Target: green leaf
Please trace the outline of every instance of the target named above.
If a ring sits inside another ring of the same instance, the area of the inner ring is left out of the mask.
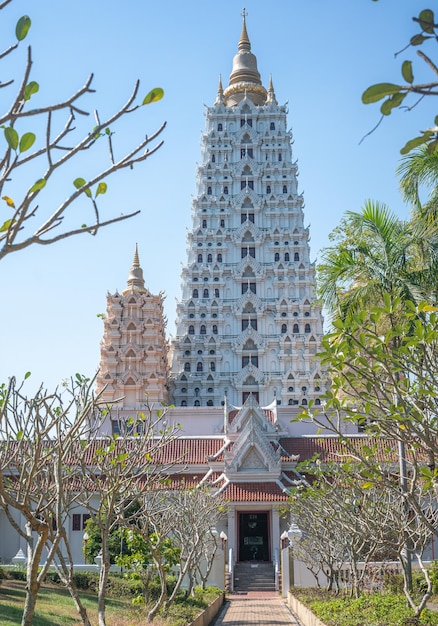
[[[76,189],[80,189],[82,187],[87,184],[84,178],[78,177],[73,182],[73,183],[76,188]],[[89,189],[85,189],[84,191],[88,197],[92,197],[91,190]]]
[[[101,194],[105,194],[107,190],[107,184],[104,182],[100,182],[97,188],[97,190],[95,196],[96,197]]]
[[[34,143],[36,138],[35,134],[31,132],[26,132],[20,139],[19,146],[19,150],[21,154],[31,148]]]
[[[10,148],[14,150],[16,150],[18,146],[19,137],[17,132],[16,132],[14,128],[10,127],[6,127],[4,130],[4,134],[7,142]]]
[[[4,222],[3,225],[0,226],[0,233],[2,232],[6,232],[15,220],[9,219]]]
[[[408,60],[405,60],[402,65],[401,69],[403,78],[409,83],[411,84],[413,82],[414,78],[412,70],[412,62]]]
[[[31,96],[39,91],[39,85],[36,81],[31,81],[31,82],[27,84],[24,90],[24,101],[26,101],[30,100]]]
[[[376,102],[387,96],[398,93],[401,89],[401,86],[390,83],[379,83],[371,86],[363,92],[362,97],[362,101],[364,104],[368,104]]]
[[[423,135],[412,139],[408,141],[405,145],[400,151],[401,154],[406,154],[412,150],[413,149],[429,141],[432,135],[433,134],[429,132],[424,134]]]
[[[420,35],[422,34],[416,34],[418,35],[414,35],[410,40],[410,44],[413,46],[418,46],[431,37]]]
[[[20,18],[17,23],[15,31],[16,35],[18,41],[22,41],[26,36],[28,32],[31,25],[31,20],[29,16],[25,15]]]
[[[380,110],[383,115],[389,115],[393,108],[398,108],[405,98],[407,94],[405,93],[398,93],[393,95],[382,103]]]
[[[31,372],[29,371],[27,372],[26,373],[24,377],[25,380],[29,378],[31,376]]]
[[[146,105],[151,103],[156,102],[162,99],[164,95],[164,90],[161,88],[155,88],[149,92],[144,99],[142,103],[142,105]]]
[[[46,180],[42,178],[40,179],[38,179],[31,188],[30,187],[29,193],[33,193],[40,190],[40,189],[44,188],[46,184]]]
[[[24,431],[23,430],[19,430],[18,432],[17,430],[17,439],[18,441],[22,440],[24,433]]]
[[[434,15],[433,11],[429,9],[425,9],[420,12],[419,17],[419,22],[421,27],[423,31],[430,34],[434,34]]]

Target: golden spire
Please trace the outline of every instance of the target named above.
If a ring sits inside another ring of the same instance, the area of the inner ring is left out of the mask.
[[[266,90],[262,85],[260,75],[257,68],[257,60],[255,56],[251,51],[251,46],[246,26],[246,20],[247,12],[243,8],[242,15],[243,20],[241,33],[238,45],[238,51],[233,60],[233,65],[228,86],[223,93],[224,99],[224,103],[228,106],[237,104],[246,97],[250,98],[255,105],[264,105],[266,101]]]
[[[251,46],[249,38],[246,27],[246,17],[248,13],[244,7],[241,14],[243,18],[242,29],[238,46],[238,51],[246,51],[250,52]]]

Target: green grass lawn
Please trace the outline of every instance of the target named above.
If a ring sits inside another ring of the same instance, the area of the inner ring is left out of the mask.
[[[82,623],[76,612],[72,599],[66,590],[55,586],[48,585],[43,587],[38,595],[35,618],[33,622],[33,626],[76,626]],[[21,581],[4,580],[0,588],[0,626],[15,626],[20,625],[25,596],[25,583]],[[134,611],[131,604],[131,600],[127,598],[117,599],[111,597],[107,599],[107,607],[108,623],[112,626],[132,626],[138,623],[138,615]],[[85,592],[80,592],[80,596],[89,613],[92,623],[97,623],[97,601],[95,595]]]
[[[78,616],[72,600],[67,590],[55,585],[44,585],[39,592],[33,626],[78,626],[83,623]],[[166,620],[158,616],[153,622],[154,626],[183,626],[189,623],[210,603],[217,597],[220,591],[211,587],[203,593],[197,590],[195,599],[191,597],[184,601],[178,602],[171,606]],[[3,580],[0,589],[0,626],[20,626],[22,614],[25,597],[25,581]],[[108,597],[106,602],[108,626],[136,626],[140,623],[146,622],[146,612],[144,607],[137,609],[132,607],[131,597],[120,598]],[[80,597],[87,610],[90,620],[93,624],[97,624],[97,599],[96,594],[80,591]]]

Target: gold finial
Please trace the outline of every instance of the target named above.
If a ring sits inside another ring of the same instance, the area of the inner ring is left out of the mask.
[[[243,18],[242,30],[240,38],[238,45],[238,50],[245,50],[250,51],[251,48],[249,39],[246,27],[246,17],[248,14],[245,8],[244,7],[241,14]]]

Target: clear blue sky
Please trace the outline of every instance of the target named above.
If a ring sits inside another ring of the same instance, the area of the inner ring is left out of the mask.
[[[152,292],[165,291],[169,333],[174,331],[175,299],[180,297],[180,270],[186,256],[186,230],[191,220],[191,196],[196,190],[196,164],[200,159],[200,134],[204,126],[204,103],[211,105],[215,99],[219,73],[226,85],[240,32],[242,3],[232,0],[210,3],[197,1],[104,0],[15,1],[1,13],[0,38],[4,47],[12,38],[17,17],[27,13],[33,21],[27,42],[32,45],[34,61],[32,78],[40,83],[40,93],[34,99],[35,106],[62,99],[80,87],[90,72],[94,72],[96,93],[82,104],[108,115],[125,101],[137,77],[142,81],[141,94],[161,85],[166,93],[163,101],[142,109],[141,114],[127,120],[114,137],[116,146],[151,133],[165,119],[164,147],[145,164],[108,182],[109,188],[101,207],[116,214],[141,209],[141,216],[102,232],[97,237],[85,236],[43,248],[33,248],[11,255],[0,263],[1,313],[0,381],[32,370],[32,379],[52,387],[62,379],[77,372],[93,375],[98,365],[103,326],[96,314],[106,311],[106,293],[124,289],[136,241],[147,285]],[[298,160],[300,189],[304,192],[306,221],[311,226],[311,248],[314,259],[345,211],[359,209],[367,197],[387,203],[400,215],[408,215],[399,195],[396,174],[400,147],[434,119],[433,103],[425,102],[409,113],[396,112],[359,146],[359,141],[379,120],[378,106],[363,106],[360,99],[363,89],[376,82],[398,82],[403,58],[417,58],[412,48],[394,60],[394,52],[402,49],[416,29],[411,19],[424,5],[416,0],[271,0],[267,2],[246,0],[247,27],[265,86],[272,74],[278,102],[289,102],[289,123],[294,135],[294,155]],[[97,164],[87,156],[57,180],[46,196],[47,206],[66,197],[76,176],[88,177]],[[13,73],[18,80],[24,61],[23,50],[2,66],[2,81]],[[8,96],[3,89],[0,93],[1,111],[9,106]]]

